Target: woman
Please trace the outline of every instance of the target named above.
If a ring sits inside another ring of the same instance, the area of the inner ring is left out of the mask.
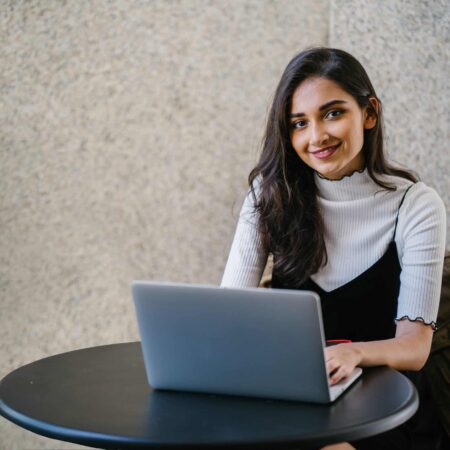
[[[428,357],[438,308],[445,243],[445,209],[438,195],[408,171],[393,167],[384,157],[382,126],[382,105],[364,69],[356,59],[340,49],[313,48],[304,51],[293,58],[286,68],[277,87],[269,115],[260,160],[249,176],[250,189],[244,203],[221,286],[254,287],[258,285],[269,254],[273,254],[272,286],[278,288],[305,289],[317,291],[321,298],[326,339],[347,339],[353,342],[326,348],[327,369],[332,384],[339,382],[357,366],[387,365],[403,371],[419,371]],[[409,448],[406,426],[391,432],[341,448]]]

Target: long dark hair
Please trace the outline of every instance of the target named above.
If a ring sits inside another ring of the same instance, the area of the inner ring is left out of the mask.
[[[333,81],[354,97],[360,107],[377,116],[375,128],[364,130],[363,153],[368,174],[381,188],[395,190],[394,186],[380,179],[378,175],[385,174],[394,175],[416,181],[415,176],[410,172],[391,166],[385,158],[383,140],[383,122],[381,102],[378,98],[366,72],[360,63],[350,54],[342,50],[323,47],[308,48],[297,55],[288,63],[277,87],[269,113],[259,162],[249,175],[248,179],[258,215],[258,229],[263,249],[274,256],[274,270],[278,280],[289,286],[298,286],[327,262],[327,257],[324,239],[324,224],[317,205],[314,171],[301,160],[291,145],[288,116],[294,91],[306,79],[312,77],[323,77]],[[374,96],[380,104],[377,112],[368,99]]]

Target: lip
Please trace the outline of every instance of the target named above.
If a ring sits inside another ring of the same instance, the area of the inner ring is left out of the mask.
[[[327,158],[333,155],[337,150],[340,147],[341,143],[338,144],[333,146],[331,146],[325,147],[315,151],[311,152],[310,153],[315,157],[319,159],[322,159]]]

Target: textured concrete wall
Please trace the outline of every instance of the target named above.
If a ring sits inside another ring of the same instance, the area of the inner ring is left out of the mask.
[[[449,149],[450,135],[450,110],[449,106],[450,92],[450,4],[448,0],[417,1],[413,0],[376,1],[370,0],[332,0],[330,4],[330,45],[345,49],[356,56],[364,65],[384,106],[388,153],[393,160],[418,172],[423,181],[437,190],[447,206],[447,214],[450,210],[450,153]],[[447,243],[450,243],[450,216],[447,215]]]
[[[0,378],[14,368],[41,357],[76,348],[138,339],[128,284],[137,278],[218,284],[222,273],[249,171],[255,161],[267,106],[281,72],[291,55],[306,45],[327,44],[329,1],[249,0],[58,1],[8,1],[0,2],[0,293],[2,305],[0,324]],[[0,418],[0,450],[74,448],[70,445],[40,438]]]

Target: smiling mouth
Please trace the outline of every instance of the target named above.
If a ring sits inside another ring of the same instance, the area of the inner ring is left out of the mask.
[[[327,158],[333,155],[337,150],[340,147],[341,143],[339,143],[339,144],[316,151],[310,153],[315,157],[319,159],[322,159]]]

